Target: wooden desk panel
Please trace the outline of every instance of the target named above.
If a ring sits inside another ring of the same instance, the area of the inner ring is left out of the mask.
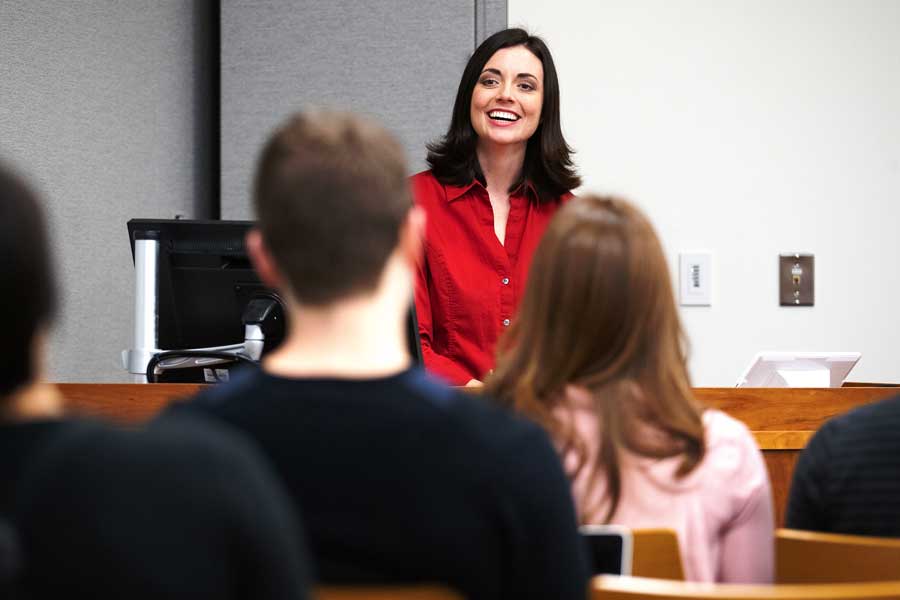
[[[813,434],[824,422],[857,406],[893,396],[899,391],[897,387],[817,388],[695,388],[696,397],[707,406],[719,409],[744,422],[753,433],[764,455],[772,484],[777,526],[782,526],[793,470],[800,452]],[[58,384],[73,413],[104,418],[124,425],[133,425],[150,419],[171,402],[192,395],[205,386],[193,384]]]
[[[169,404],[192,395],[205,386],[201,384],[87,384],[63,383],[57,385],[66,400],[67,407],[72,414],[106,419],[124,425],[135,425],[151,419]]]
[[[890,387],[861,387],[857,388],[695,388],[694,392],[699,400],[707,406],[717,408],[742,421],[754,432],[771,431],[815,431],[827,420],[860,405],[872,402],[898,394],[898,389]]]

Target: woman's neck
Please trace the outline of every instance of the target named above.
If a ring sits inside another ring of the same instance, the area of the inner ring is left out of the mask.
[[[506,195],[508,191],[521,175],[526,151],[526,143],[501,145],[479,142],[476,152],[482,172],[485,178],[487,188],[489,192]]]

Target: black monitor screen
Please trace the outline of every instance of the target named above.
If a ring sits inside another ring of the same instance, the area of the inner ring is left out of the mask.
[[[154,239],[159,241],[158,270],[158,348],[165,350],[191,349],[240,343],[244,341],[243,310],[254,296],[269,291],[260,281],[247,256],[245,245],[246,232],[254,225],[251,221],[131,219],[127,224],[133,257],[135,239]],[[408,320],[408,343],[414,362],[421,363],[421,354],[414,309],[410,309]],[[277,340],[267,340],[267,347]]]
[[[240,343],[245,338],[241,317],[245,307],[255,293],[265,291],[248,259],[243,240],[252,223],[247,221],[134,220],[127,222],[133,252],[135,239],[156,239],[159,243],[158,268],[158,347],[166,350],[198,348]]]

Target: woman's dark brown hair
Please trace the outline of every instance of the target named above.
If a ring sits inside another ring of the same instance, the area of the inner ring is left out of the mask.
[[[477,135],[472,125],[470,109],[473,92],[486,63],[498,50],[516,46],[524,46],[541,61],[544,73],[543,96],[540,124],[528,142],[521,177],[510,187],[510,193],[527,178],[537,190],[539,202],[548,202],[581,185],[581,180],[576,172],[571,158],[572,150],[565,141],[561,128],[560,115],[559,83],[554,63],[548,48],[541,38],[531,35],[523,29],[506,29],[491,35],[475,51],[465,67],[459,86],[448,131],[441,139],[428,145],[427,161],[437,179],[444,184],[465,186],[475,179],[484,179],[476,154]]]
[[[574,452],[579,460],[570,475],[573,479],[588,465],[587,444],[577,434],[571,421],[562,418],[558,409],[567,407],[567,386],[577,386],[590,392],[600,422],[600,447],[593,472],[587,475],[592,490],[600,477],[606,477],[608,507],[605,518],[608,522],[616,512],[621,495],[620,451],[651,457],[682,457],[676,476],[686,476],[701,460],[705,452],[701,405],[693,398],[686,366],[685,339],[675,304],[667,264],[661,245],[648,219],[636,207],[620,199],[588,196],[573,200],[560,211],[549,226],[535,254],[517,320],[499,344],[497,366],[486,384],[486,393],[536,420],[550,432],[563,453]],[[648,438],[638,433],[648,425],[666,435]]]

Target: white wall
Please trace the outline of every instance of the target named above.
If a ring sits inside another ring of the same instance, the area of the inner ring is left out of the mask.
[[[713,306],[680,309],[693,346],[691,368],[695,386],[731,385],[757,350],[860,350],[864,355],[850,379],[900,382],[900,278],[895,273],[900,249],[900,3],[893,0],[679,0],[509,0],[509,25],[523,25],[547,39],[561,78],[563,127],[586,181],[583,190],[617,193],[634,199],[649,213],[663,239],[675,277],[679,250],[708,249],[714,253]],[[777,254],[794,250],[813,252],[816,258],[815,307],[806,308],[778,307]]]

